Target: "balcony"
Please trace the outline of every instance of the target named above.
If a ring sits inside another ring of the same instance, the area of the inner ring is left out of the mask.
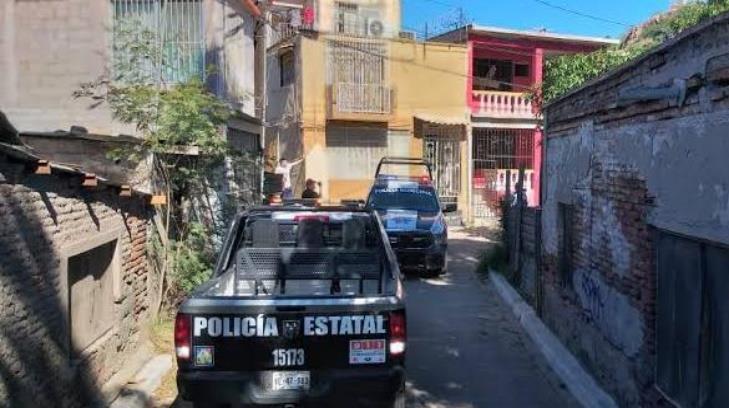
[[[479,116],[508,119],[528,119],[532,120],[537,119],[531,102],[524,93],[496,91],[480,91],[474,90],[472,94],[472,101],[471,106],[473,114]]]
[[[295,37],[299,32],[300,30],[306,28],[300,25],[293,25],[287,22],[279,22],[271,25],[272,29],[271,34],[271,44],[277,44]]]
[[[392,110],[392,103],[393,93],[392,89],[389,85],[383,84],[351,83],[334,83],[330,89],[330,110],[329,115],[330,119],[339,120],[388,121]]]

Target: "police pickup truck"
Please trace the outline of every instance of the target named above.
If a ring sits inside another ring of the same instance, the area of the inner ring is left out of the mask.
[[[404,407],[406,320],[400,271],[378,214],[362,208],[283,206],[254,208],[238,215],[228,233],[212,279],[195,291],[180,307],[175,326],[175,344],[178,367],[177,384],[181,397],[199,406],[356,407]]]
[[[443,212],[455,212],[455,207],[451,205],[442,207],[432,181],[432,174],[429,163],[421,159],[411,158],[398,158],[384,157],[378,165],[374,184],[368,196],[367,206],[378,212],[382,218],[392,247],[396,253],[400,266],[404,269],[418,269],[433,277],[441,274],[446,270],[448,230]],[[409,167],[425,167],[425,174],[414,173]],[[391,172],[384,172],[384,166],[390,166]],[[405,167],[405,171],[401,170],[393,167]]]

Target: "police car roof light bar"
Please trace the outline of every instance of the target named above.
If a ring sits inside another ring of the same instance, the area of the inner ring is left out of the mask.
[[[408,165],[412,166],[417,165],[423,166],[427,168],[429,178],[432,179],[432,170],[430,162],[421,158],[409,157],[392,157],[384,156],[378,164],[375,176],[376,180],[380,176],[383,165]]]

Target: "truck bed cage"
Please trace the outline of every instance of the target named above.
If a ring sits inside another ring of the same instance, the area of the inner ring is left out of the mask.
[[[423,166],[427,169],[429,178],[432,180],[432,168],[430,162],[424,159],[420,158],[411,157],[407,157],[385,156],[379,161],[376,172],[375,177],[376,179],[380,176],[382,167],[384,165],[392,165],[415,166]]]
[[[254,281],[254,295],[258,296],[262,288],[267,291],[261,282],[265,280],[275,281],[281,294],[286,294],[286,282],[292,280],[331,280],[330,294],[335,294],[341,291],[340,282],[345,280],[352,281],[359,281],[359,294],[364,294],[364,280],[377,280],[378,293],[383,293],[383,283],[384,261],[377,251],[365,250],[344,251],[334,248],[242,248],[237,254],[235,277],[236,284],[240,281]]]

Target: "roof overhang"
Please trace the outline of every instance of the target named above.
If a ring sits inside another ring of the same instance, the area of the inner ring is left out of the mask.
[[[467,139],[468,121],[463,118],[445,116],[429,114],[418,114],[414,116],[414,137],[421,138],[429,137],[448,139],[456,139],[462,141]]]
[[[511,38],[534,39],[568,43],[573,43],[603,46],[620,44],[620,40],[608,38],[555,33],[543,31],[518,30],[498,27],[474,25],[468,25],[468,32],[470,33]]]

